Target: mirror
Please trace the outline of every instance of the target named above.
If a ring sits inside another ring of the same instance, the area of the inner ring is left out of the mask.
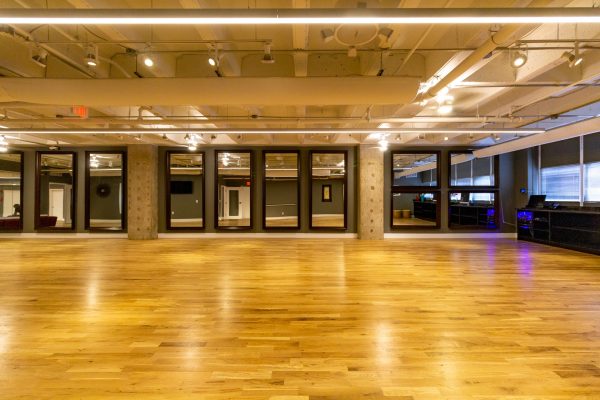
[[[296,229],[300,227],[299,220],[299,152],[295,151],[287,152],[264,152],[264,182],[263,186],[264,194],[263,198],[264,216],[264,228],[289,228]]]
[[[167,229],[200,229],[204,228],[204,153],[183,153],[167,152],[167,161],[168,165],[166,182],[167,186]]]
[[[87,189],[86,198],[87,202],[86,217],[86,228],[92,230],[101,230],[120,231],[125,229],[125,201],[126,191],[124,177],[124,153],[86,152],[86,185]]]
[[[455,187],[494,187],[496,184],[495,173],[496,167],[495,163],[496,159],[493,157],[475,158],[471,153],[454,153],[450,152],[450,186]]]
[[[439,193],[425,192],[403,192],[399,193],[392,193],[392,228],[403,227],[439,227],[438,213],[439,199]]]
[[[472,228],[476,227],[486,229],[497,229],[498,225],[497,220],[497,211],[495,199],[496,192],[451,191],[449,194],[449,225],[452,227],[468,227]]]
[[[217,199],[216,206],[218,207],[216,227],[221,228],[252,228],[252,157],[250,151],[240,152],[217,151],[217,172],[216,187]]]
[[[51,230],[56,229],[74,229],[75,191],[75,176],[74,167],[76,159],[75,153],[43,152],[38,152],[37,156],[36,209],[36,229],[42,230],[45,229]]]
[[[0,155],[0,231],[22,230],[22,154],[5,153]]]
[[[310,214],[310,228],[327,228],[346,229],[346,208],[347,173],[346,169],[347,161],[346,151],[340,152],[311,152],[311,191]]]
[[[438,187],[439,177],[438,175],[439,171],[438,165],[439,157],[437,153],[399,152],[392,152],[393,179],[392,184],[395,187],[419,187],[423,186],[434,187]]]

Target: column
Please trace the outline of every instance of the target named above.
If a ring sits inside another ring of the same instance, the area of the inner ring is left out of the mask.
[[[140,144],[140,145],[128,145],[127,172],[127,186],[128,238],[134,240],[145,240],[156,239],[158,235],[158,150],[156,146],[152,145]]]
[[[381,240],[384,236],[384,203],[383,199],[384,189],[384,173],[383,152],[373,145],[369,144],[359,146],[359,192],[358,235],[359,239],[372,240]]]

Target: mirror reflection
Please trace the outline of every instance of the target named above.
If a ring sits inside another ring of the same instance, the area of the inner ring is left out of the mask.
[[[21,185],[22,187],[21,176],[21,154],[0,154],[0,230],[20,230],[22,226]]]
[[[437,186],[438,162],[438,155],[434,153],[393,153],[393,186]]]
[[[418,192],[413,192],[409,193],[392,193],[393,218],[392,225],[394,227],[412,226],[419,227],[433,227],[437,226],[437,211],[438,199],[436,193]]]
[[[123,222],[124,204],[123,199],[124,195],[123,180],[123,155],[119,153],[110,154],[108,153],[88,153],[88,160],[89,175],[88,188],[89,214],[88,229],[115,230],[120,230],[124,229]]]
[[[334,228],[345,228],[345,223],[346,203],[345,199],[346,181],[346,158],[345,153],[312,153],[311,164],[311,188],[312,192],[311,205],[311,227]]]
[[[265,195],[265,219],[264,224],[266,228],[272,228],[276,227],[285,228],[299,228],[299,208],[298,204],[299,184],[299,157],[297,152],[278,153],[274,152],[267,152],[264,157],[265,185],[264,191]]]
[[[38,153],[38,204],[37,229],[73,229],[74,207],[74,175],[73,168],[75,155],[71,153]]]
[[[495,186],[494,157],[475,158],[471,153],[450,153],[450,186]]]
[[[217,170],[218,216],[217,227],[238,227],[251,228],[251,187],[252,177],[251,152],[231,152],[219,151],[217,154]]]
[[[462,191],[460,192],[450,192],[449,197],[450,205],[449,209],[450,221],[450,226],[457,226],[478,227],[488,229],[497,229],[497,219],[495,203],[495,192],[478,192]]]
[[[168,228],[202,228],[204,224],[203,206],[204,202],[203,184],[204,178],[203,154],[175,153],[168,153],[168,159],[169,169],[168,184],[169,195]]]

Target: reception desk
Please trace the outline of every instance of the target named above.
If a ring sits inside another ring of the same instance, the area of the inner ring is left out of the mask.
[[[596,254],[600,254],[600,209],[594,208],[587,209],[583,208],[571,209],[532,209],[524,208],[517,210],[517,226],[518,239],[525,240],[577,250]]]

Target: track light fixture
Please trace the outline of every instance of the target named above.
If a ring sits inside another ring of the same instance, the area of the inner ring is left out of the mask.
[[[95,155],[93,155],[90,159],[90,168],[98,168],[99,166],[99,162]]]
[[[216,70],[219,66],[219,57],[218,48],[215,46],[213,44],[209,50],[209,56],[208,61],[209,65],[215,68]]]
[[[89,44],[86,48],[86,52],[85,58],[84,60],[87,65],[91,67],[96,67],[98,64],[98,50],[97,46],[93,44]]]
[[[271,53],[271,43],[268,42],[264,44],[264,55],[261,61],[262,63],[267,64],[271,64],[275,63],[275,59],[273,57]]]
[[[189,135],[191,134],[186,134],[184,138],[187,143],[188,149],[190,151],[196,151],[198,147],[198,136],[195,134]]]
[[[394,32],[393,30],[387,27],[383,27],[378,30],[379,46],[381,48],[388,48],[392,45],[388,42]]]
[[[327,43],[331,42],[334,38],[334,33],[332,29],[326,28],[327,29],[322,29],[320,32],[323,42]]]
[[[6,153],[8,150],[8,143],[4,135],[0,136],[0,152],[2,153]]]
[[[525,65],[528,59],[528,56],[527,51],[522,48],[518,48],[512,52],[511,63],[512,67],[515,68],[519,68]]]
[[[579,43],[575,43],[574,51],[570,52],[564,52],[562,56],[562,57],[566,59],[570,68],[573,68],[580,65],[583,62],[583,58],[580,53],[579,48]]]
[[[143,61],[146,66],[149,67],[153,67],[155,63],[153,57],[150,55],[144,55]]]
[[[32,61],[38,65],[43,68],[47,68],[47,58],[48,52],[44,49],[39,47],[35,47],[32,51],[32,55],[31,57]]]

